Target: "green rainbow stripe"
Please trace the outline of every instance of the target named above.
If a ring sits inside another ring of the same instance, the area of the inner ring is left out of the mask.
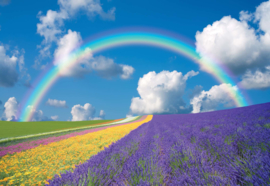
[[[178,39],[164,35],[154,33],[144,32],[129,32],[127,33],[121,33],[109,35],[93,40],[87,43],[80,47],[69,55],[64,61],[59,61],[56,66],[52,65],[44,74],[39,77],[35,84],[35,88],[25,96],[22,106],[21,112],[18,113],[17,118],[21,121],[31,121],[33,114],[30,109],[26,109],[28,105],[32,105],[34,109],[38,106],[44,96],[51,87],[60,76],[60,71],[62,71],[70,68],[80,60],[86,56],[111,48],[129,45],[145,45],[157,47],[166,49],[177,53],[185,56],[190,59],[196,63],[200,64],[202,68],[211,74],[219,83],[224,83],[236,85],[230,76],[229,70],[228,72],[225,67],[214,61],[209,58],[207,59],[201,59],[195,48],[185,43]],[[234,101],[237,106],[246,106],[248,105],[246,100],[238,89],[236,91],[228,88],[227,92]]]

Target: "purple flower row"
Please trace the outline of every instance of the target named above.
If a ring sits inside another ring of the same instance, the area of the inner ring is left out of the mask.
[[[28,141],[5,147],[0,147],[0,157],[5,155],[8,154],[12,154],[18,152],[19,152],[37,147],[40,145],[46,145],[50,143],[59,141],[65,139],[75,136],[82,135],[93,132],[96,132],[100,130],[104,130],[104,129],[117,126],[124,125],[140,121],[144,120],[146,117],[145,115],[138,120],[132,122],[120,124],[115,124],[110,126],[106,126],[97,128],[90,129],[78,132],[75,132],[60,136],[54,137],[50,137],[38,140],[30,141]]]
[[[155,115],[151,121],[139,127],[131,133],[96,155],[92,157],[86,162],[77,166],[73,172],[67,172],[55,177],[49,181],[49,186],[70,185],[182,185],[270,185],[270,103],[227,110],[196,114],[170,115]]]

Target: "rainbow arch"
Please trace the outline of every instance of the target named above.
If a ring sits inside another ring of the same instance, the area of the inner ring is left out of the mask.
[[[205,70],[209,73],[220,83],[225,83],[235,85],[230,72],[224,66],[210,58],[206,58],[202,59],[193,46],[176,37],[167,34],[144,31],[120,31],[120,32],[102,35],[93,39],[92,39],[72,52],[65,60],[57,61],[57,65],[50,64],[35,81],[33,85],[34,88],[29,90],[24,97],[22,101],[21,106],[18,110],[17,117],[19,121],[31,121],[34,113],[26,107],[30,105],[34,108],[38,106],[44,96],[56,81],[57,79],[61,77],[60,72],[61,70],[70,68],[83,57],[92,54],[108,49],[118,47],[130,45],[143,45],[157,47],[169,50],[185,56],[201,66]],[[247,106],[248,104],[246,99],[238,89],[236,90],[228,89],[227,91],[230,96],[238,107]]]

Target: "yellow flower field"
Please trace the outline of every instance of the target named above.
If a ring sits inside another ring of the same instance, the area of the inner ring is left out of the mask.
[[[130,124],[109,128],[95,132],[73,137],[46,145],[41,145],[35,148],[11,155],[6,155],[0,158],[0,185],[44,185],[47,179],[51,179],[56,174],[64,173],[67,170],[71,170],[75,168],[75,166],[86,161],[92,156],[96,154],[113,143],[117,141],[142,124],[151,120],[153,115],[149,115],[145,120]]]

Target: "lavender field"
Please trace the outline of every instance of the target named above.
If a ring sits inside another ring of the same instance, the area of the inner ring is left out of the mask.
[[[173,185],[270,185],[270,103],[246,107],[198,114],[172,115],[155,115],[151,121],[142,125],[131,133],[91,158],[86,162],[77,166],[73,172],[66,172],[60,176],[56,175],[52,180],[48,180],[50,186],[59,185]]]

